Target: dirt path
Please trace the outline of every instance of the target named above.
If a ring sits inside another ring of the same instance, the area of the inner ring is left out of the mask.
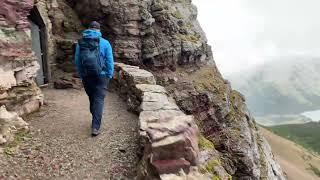
[[[137,133],[138,123],[138,117],[126,111],[126,105],[116,94],[110,93],[107,95],[104,119],[101,135],[95,138],[90,137],[90,128],[91,124],[90,115],[88,111],[88,101],[84,92],[75,90],[66,90],[58,91],[49,89],[44,91],[47,104],[40,112],[28,117],[31,128],[31,132],[19,146],[16,152],[12,155],[4,154],[0,156],[0,179],[19,179],[132,179],[135,175],[135,168],[138,160],[136,152],[138,152],[138,137]]]

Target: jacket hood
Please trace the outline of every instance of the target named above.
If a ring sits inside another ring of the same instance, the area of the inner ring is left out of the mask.
[[[89,29],[88,29],[84,31],[83,34],[83,38],[89,38],[94,39],[102,37],[102,36],[101,32]]]

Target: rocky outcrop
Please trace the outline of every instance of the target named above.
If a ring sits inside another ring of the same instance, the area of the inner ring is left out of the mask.
[[[171,0],[167,1],[157,0],[145,0],[141,1],[135,0],[125,0],[117,2],[102,0],[104,1],[95,0],[91,1],[81,0],[67,0],[76,11],[85,25],[92,20],[99,20],[102,24],[104,33],[111,41],[114,47],[114,54],[117,60],[127,63],[138,65],[144,65],[150,68],[160,70],[166,68],[175,69],[177,64],[184,64],[198,62],[203,62],[212,60],[211,46],[207,45],[205,36],[197,20],[197,10],[195,6],[191,4],[191,0]],[[93,12],[91,9],[95,9]]]
[[[53,75],[53,81],[58,81],[63,78],[64,80],[69,79],[72,74],[76,72],[76,70],[74,62],[75,44],[80,37],[81,31],[83,28],[80,21],[79,21],[77,16],[73,10],[67,5],[65,1],[61,0],[58,0],[54,6],[48,10],[49,12],[53,27],[53,31],[52,31],[55,42],[55,56],[54,63],[51,67],[53,72],[52,77]],[[70,79],[69,83],[74,84]]]
[[[37,110],[41,106],[43,98],[39,89],[34,82],[34,78],[38,69],[38,65],[35,57],[31,49],[31,41],[29,23],[27,17],[33,5],[33,0],[15,1],[1,0],[0,17],[0,93],[0,106],[4,105],[11,111],[18,112],[19,115],[23,115]]]
[[[62,0],[54,0],[52,1],[42,0],[35,1],[35,5],[37,8],[46,27],[47,47],[47,59],[49,74],[49,81],[54,83],[54,87],[58,87],[58,89],[71,88],[78,88],[81,83],[78,78],[74,77],[74,75],[76,72],[74,61],[74,53],[76,40],[80,38],[80,32],[84,29],[77,15],[67,3],[66,1]]]
[[[222,165],[227,172],[235,178],[260,179],[285,179],[280,167],[275,161],[268,144],[262,137],[254,120],[246,106],[244,97],[239,93],[231,89],[229,82],[223,79],[214,66],[207,66],[194,70],[193,68],[185,69],[178,69],[178,73],[172,72],[165,75],[158,73],[159,81],[166,86],[170,94],[176,99],[178,106],[188,114],[193,114],[197,120],[203,135],[213,143],[216,150],[219,152]],[[168,80],[173,77],[177,80],[173,83]]]
[[[14,134],[21,130],[25,130],[28,129],[28,124],[22,120],[19,116],[31,113],[39,109],[43,102],[43,97],[41,92],[35,83],[34,80],[39,67],[37,60],[31,48],[31,39],[29,23],[27,17],[33,6],[33,0],[0,0],[1,7],[0,8],[0,108],[0,145],[10,142],[14,139]]]

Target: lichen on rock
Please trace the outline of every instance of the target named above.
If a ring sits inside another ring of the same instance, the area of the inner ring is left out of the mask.
[[[20,131],[24,131],[29,129],[29,124],[24,121],[21,117],[19,117],[17,113],[13,112],[8,112],[5,106],[1,106],[0,109],[0,145],[2,145],[10,142],[14,140],[14,134],[20,132]]]

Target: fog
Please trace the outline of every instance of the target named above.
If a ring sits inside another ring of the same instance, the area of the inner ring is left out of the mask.
[[[223,0],[193,0],[193,2],[198,8],[199,15],[198,18],[203,28],[207,35],[209,42],[213,47],[214,55],[216,62],[223,74],[227,75],[231,73],[240,71],[271,60],[275,57],[284,56],[320,56],[320,21],[317,20],[320,16],[320,1],[316,0],[308,0],[304,1],[300,0]]]

